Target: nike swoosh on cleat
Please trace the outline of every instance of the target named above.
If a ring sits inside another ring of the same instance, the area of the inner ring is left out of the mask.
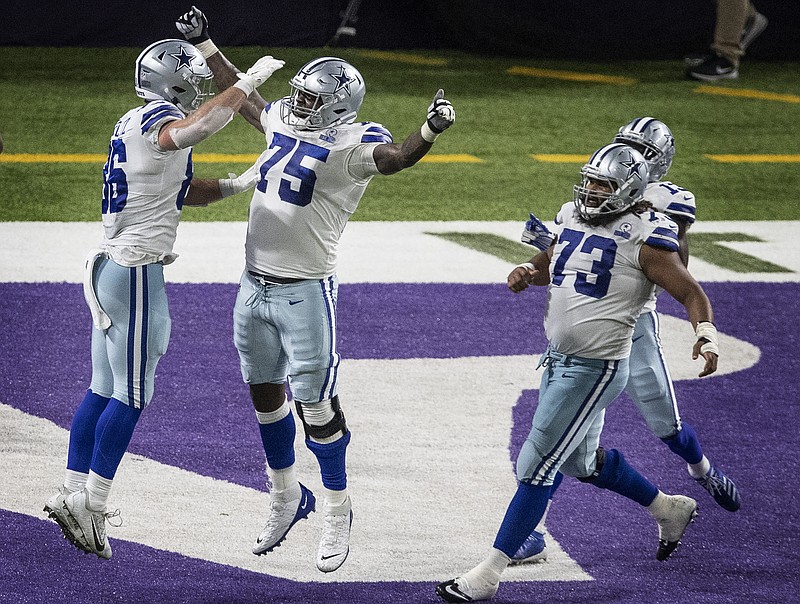
[[[343,555],[341,554],[331,554],[333,555],[321,556],[321,560],[325,560],[337,557],[338,556]]]
[[[447,600],[449,601],[468,602],[473,600],[468,596],[462,592],[452,583],[448,583],[439,587],[443,593],[442,596],[447,595],[456,598],[456,600]],[[437,588],[437,592],[439,591]]]
[[[104,550],[104,539],[100,539],[94,517],[92,517],[91,521],[92,525],[93,539],[94,537],[95,544],[98,550]]]

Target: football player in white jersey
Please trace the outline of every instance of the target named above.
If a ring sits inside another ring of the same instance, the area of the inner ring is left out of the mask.
[[[365,81],[357,69],[342,59],[326,56],[310,61],[290,80],[291,94],[270,104],[253,94],[239,112],[266,136],[267,149],[258,160],[258,180],[250,208],[246,246],[246,265],[234,311],[235,337],[244,381],[248,383],[260,430],[271,485],[269,518],[252,551],[263,555],[280,545],[293,525],[315,510],[315,495],[295,475],[295,421],[284,392],[287,380],[306,436],[306,444],[318,460],[324,492],[323,528],[316,559],[318,570],[331,573],[340,567],[348,555],[353,512],[347,486],[345,451],[351,436],[337,396],[339,357],[336,338],[337,252],[339,237],[374,175],[392,174],[415,164],[430,150],[435,139],[455,121],[455,111],[439,89],[420,128],[397,145],[388,130],[378,123],[355,121],[365,94]],[[194,7],[175,23],[181,33],[204,54],[221,90],[237,82],[238,71],[220,52],[209,37],[206,17]]]
[[[630,362],[630,378],[625,390],[638,406],[652,432],[687,463],[688,472],[714,499],[725,510],[735,512],[740,508],[740,496],[735,483],[716,467],[712,465],[704,454],[694,429],[680,418],[672,382],[660,342],[659,325],[655,293],[647,302],[635,325]],[[644,198],[653,205],[654,209],[667,215],[678,224],[679,255],[684,266],[688,266],[689,254],[687,231],[695,220],[696,206],[695,197],[691,192],[663,179],[671,167],[675,151],[674,138],[669,128],[662,122],[651,117],[636,118],[621,128],[613,141],[626,144],[642,152],[650,167],[650,175]]]
[[[507,286],[514,292],[521,292],[531,284],[549,286],[544,322],[549,345],[539,364],[545,367],[531,431],[519,454],[516,470],[519,483],[487,559],[462,576],[437,585],[437,594],[449,603],[491,599],[497,591],[503,571],[544,514],[555,476],[559,471],[593,485],[619,493],[648,508],[660,530],[656,558],[665,561],[674,550],[696,513],[697,503],[689,497],[665,494],[627,463],[620,451],[599,447],[605,407],[622,392],[628,381],[631,341],[636,319],[658,285],[683,304],[698,337],[691,354],[704,360],[701,377],[716,371],[718,348],[712,308],[702,288],[688,272],[678,256],[677,225],[643,200],[648,168],[641,153],[625,145],[615,142],[596,151],[582,169],[582,183],[575,187],[574,201],[564,205],[556,216],[557,239],[550,247],[510,273]]]
[[[117,122],[110,141],[108,159],[103,169],[102,217],[105,235],[101,248],[92,252],[86,262],[84,293],[93,318],[92,345],[92,381],[72,421],[64,486],[47,501],[44,509],[60,526],[66,538],[80,549],[108,560],[113,553],[106,535],[106,520],[118,514],[105,511],[112,483],[141,413],[151,400],[156,364],[167,349],[171,326],[162,268],[176,259],[173,248],[182,205],[200,206],[249,189],[256,183],[255,166],[239,177],[220,179],[193,179],[192,146],[223,128],[258,85],[284,64],[271,57],[262,57],[236,84],[207,102],[212,75],[203,56],[185,40],[161,40],[144,49],[135,62],[135,90],[145,103],[129,111]]]
[[[714,499],[724,509],[734,512],[740,508],[740,495],[734,482],[710,462],[704,454],[693,426],[681,421],[671,377],[661,345],[659,316],[656,310],[657,290],[645,304],[634,329],[630,359],[630,376],[625,391],[638,406],[652,432],[687,463],[688,472]],[[689,252],[687,232],[695,220],[696,207],[695,196],[689,191],[671,182],[662,180],[670,169],[675,153],[675,144],[672,132],[663,122],[651,117],[640,117],[621,127],[613,141],[626,144],[641,152],[649,166],[649,178],[644,197],[656,210],[669,216],[678,226],[678,252],[684,266],[688,266]],[[546,557],[544,519],[513,558],[516,562],[538,561]],[[522,240],[537,247],[549,245],[548,230],[532,215]],[[560,481],[556,480],[551,498]]]

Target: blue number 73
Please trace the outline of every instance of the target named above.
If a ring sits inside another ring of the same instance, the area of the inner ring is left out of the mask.
[[[574,287],[577,292],[598,299],[604,297],[608,292],[612,274],[611,270],[615,262],[617,247],[616,242],[612,239],[596,235],[590,235],[580,247],[580,253],[591,254],[598,248],[602,251],[600,259],[593,260],[590,273],[576,271]],[[564,279],[564,269],[567,262],[572,255],[578,248],[586,234],[581,231],[565,228],[560,235],[559,243],[567,243],[561,251],[554,265],[552,283],[557,286],[562,284]],[[588,279],[589,273],[595,276],[594,283]]]

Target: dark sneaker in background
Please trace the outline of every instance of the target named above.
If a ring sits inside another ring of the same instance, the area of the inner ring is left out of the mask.
[[[699,64],[689,67],[686,74],[691,78],[704,81],[714,81],[726,79],[737,79],[739,75],[738,68],[732,62],[725,58],[715,54],[709,56]]]

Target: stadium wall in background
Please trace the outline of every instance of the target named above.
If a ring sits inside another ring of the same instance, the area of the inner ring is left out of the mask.
[[[339,45],[380,49],[457,49],[486,54],[573,59],[677,59],[687,52],[705,50],[710,43],[714,20],[714,0],[674,0],[655,2],[636,0],[505,0],[361,0],[358,10],[354,36],[341,36]],[[195,0],[78,0],[54,1],[6,0],[0,4],[0,17],[4,26],[0,33],[0,46],[142,47],[157,39],[176,36],[172,21],[196,2],[209,17],[213,37],[219,46],[317,47],[326,45],[335,35],[349,0],[276,0],[271,2]],[[769,27],[748,52],[750,58],[779,61],[800,59],[800,13],[794,0],[756,0],[756,7],[770,19]]]

